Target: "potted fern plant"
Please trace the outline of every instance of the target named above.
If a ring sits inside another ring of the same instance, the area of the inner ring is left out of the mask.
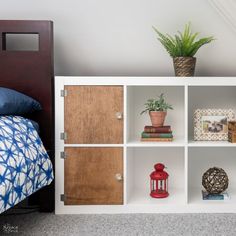
[[[167,110],[170,109],[172,110],[173,109],[172,105],[168,104],[165,100],[164,98],[164,94],[163,93],[156,99],[148,99],[146,103],[143,105],[145,105],[145,109],[141,112],[141,115],[145,113],[149,112],[150,117],[152,125],[152,126],[157,127],[163,126],[167,114]]]
[[[157,34],[158,35],[158,39],[173,59],[174,67],[176,76],[194,76],[195,66],[196,62],[196,58],[194,56],[200,48],[204,45],[209,43],[215,39],[211,36],[212,37],[205,37],[197,40],[199,33],[192,33],[191,29],[191,25],[190,23],[185,25],[185,27],[184,32],[179,32],[173,36],[171,36],[168,34],[163,34],[154,27],[153,28]]]

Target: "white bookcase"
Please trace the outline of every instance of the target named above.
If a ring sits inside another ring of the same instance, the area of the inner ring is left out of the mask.
[[[236,78],[230,77],[195,77],[191,78],[169,77],[55,77],[55,114],[56,130],[55,134],[56,142],[56,171],[55,175],[56,183],[55,199],[56,203],[56,214],[78,214],[101,213],[162,213],[171,212],[175,213],[188,212],[229,212],[236,213],[236,144],[220,141],[193,141],[193,111],[198,108],[232,108],[236,113]],[[64,100],[61,93],[65,85],[123,85],[124,97],[124,142],[120,144],[66,144],[59,138],[64,129]],[[60,157],[65,148],[70,146],[75,147],[123,147],[124,179],[124,205],[87,205],[65,206],[60,196],[64,191],[64,160]],[[148,98],[154,97],[163,92],[168,102],[173,105],[174,110],[169,111],[165,123],[172,126],[174,137],[174,142],[140,142],[140,135],[144,125],[150,124],[150,119],[148,115],[140,115],[144,104]],[[203,201],[201,195],[201,181],[202,175],[209,167],[217,166],[223,168],[229,176],[229,185],[228,192],[231,199],[224,201]],[[153,165],[159,162],[165,163],[169,176],[169,197],[164,199],[154,199],[149,196],[149,175],[153,170]]]

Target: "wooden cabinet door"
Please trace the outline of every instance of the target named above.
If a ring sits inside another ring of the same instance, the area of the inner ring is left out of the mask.
[[[122,116],[123,110],[123,86],[65,86],[65,90],[67,90],[67,95],[65,98],[65,115],[64,119],[65,123],[65,131],[67,134],[66,144],[86,144],[84,143],[93,144],[111,144],[118,144],[123,143],[123,120]]]
[[[66,147],[65,149],[66,155],[64,171],[65,205],[100,205],[123,204],[123,148],[103,148],[98,147],[94,148],[83,148]]]

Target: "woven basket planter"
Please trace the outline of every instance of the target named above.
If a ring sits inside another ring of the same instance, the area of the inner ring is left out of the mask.
[[[196,58],[194,57],[176,57],[174,58],[173,59],[174,67],[175,71],[175,75],[177,76],[188,77],[194,76],[196,62]]]

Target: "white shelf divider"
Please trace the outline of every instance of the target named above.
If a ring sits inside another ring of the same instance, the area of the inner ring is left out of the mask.
[[[234,147],[234,148],[236,147],[236,143],[231,143],[227,141],[197,141],[191,140],[188,142],[188,146],[191,147]]]
[[[184,129],[185,139],[184,156],[184,168],[185,176],[184,174],[185,179],[184,183],[185,197],[185,202],[187,205],[189,200],[188,195],[188,148],[187,144],[188,140],[188,118],[189,120],[188,113],[188,87],[189,86],[185,85],[184,96],[185,110],[184,108],[185,115],[184,120],[185,118],[185,125]]]

